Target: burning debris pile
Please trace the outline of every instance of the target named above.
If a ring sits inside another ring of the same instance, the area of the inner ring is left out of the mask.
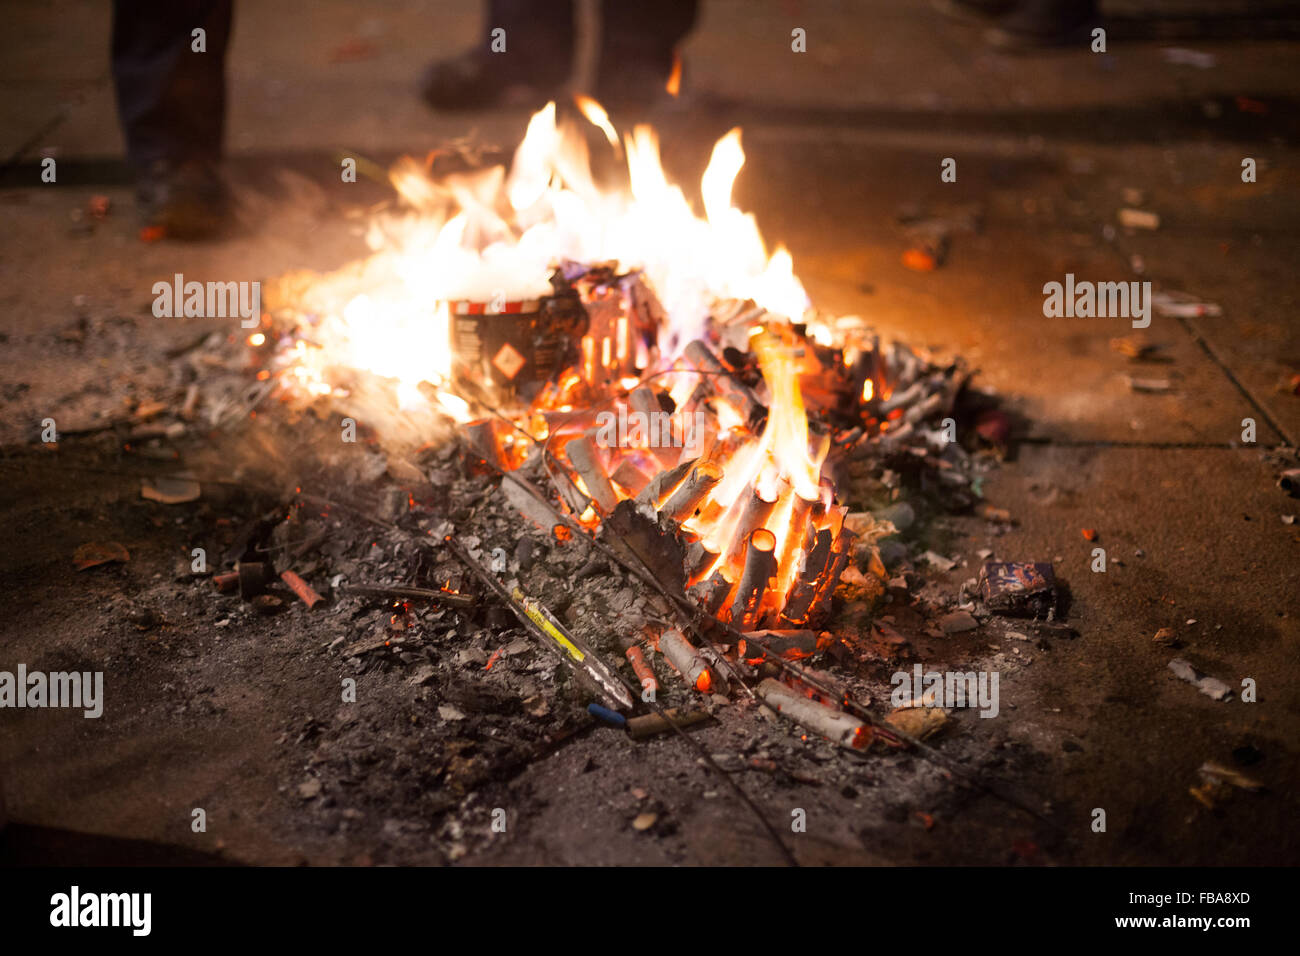
[[[878,546],[896,527],[871,512],[898,499],[904,477],[951,508],[967,508],[979,498],[974,461],[957,442],[954,411],[970,374],[960,361],[941,364],[899,342],[887,344],[859,318],[830,318],[811,308],[784,249],[768,255],[753,219],[731,206],[731,185],[743,162],[738,129],[719,140],[703,179],[704,219],[665,177],[648,127],[610,145],[626,154],[628,189],[598,188],[578,128],[558,123],[553,105],[535,116],[510,168],[477,168],[460,155],[398,166],[392,178],[411,210],[374,223],[372,257],[334,274],[284,276],[251,346],[290,417],[359,428],[392,478],[378,510],[297,495],[287,517],[241,555],[240,574],[217,578],[257,595],[274,561],[282,579],[310,608],[322,592],[367,602],[387,598],[398,610],[387,627],[344,648],[350,657],[389,647],[421,619],[412,605],[433,604],[436,617],[481,611],[479,594],[529,635],[571,665],[616,721],[642,697],[666,728],[688,719],[685,697],[673,718],[656,703],[693,690],[716,698],[738,689],[841,745],[860,749],[873,739],[872,720],[845,681],[794,663],[825,654],[851,662],[863,657],[861,642],[835,628],[833,598],[847,587],[867,615],[893,584]],[[293,570],[343,515],[377,528],[376,553],[406,556],[401,580],[385,582],[346,553]],[[576,586],[595,577],[619,587],[615,619],[602,628]],[[682,690],[664,693],[663,664],[682,678]],[[534,533],[520,537],[512,513],[529,519]],[[507,511],[484,523],[487,499]]]

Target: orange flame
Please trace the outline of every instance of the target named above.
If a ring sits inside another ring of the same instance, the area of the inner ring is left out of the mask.
[[[522,301],[548,294],[551,268],[562,259],[589,262],[616,261],[622,269],[642,269],[668,315],[662,341],[684,343],[697,335],[715,298],[749,299],[771,312],[798,320],[809,303],[786,250],[780,246],[769,257],[755,220],[732,205],[732,186],[745,160],[737,128],[718,141],[701,184],[705,215],[699,217],[679,187],[669,182],[660,163],[658,139],[650,127],[637,125],[623,141],[629,184],[627,192],[598,190],[590,173],[585,140],[574,128],[559,125],[554,102],[533,115],[508,171],[500,166],[437,178],[424,163],[407,158],[391,169],[390,178],[409,211],[375,218],[366,233],[373,256],[313,282],[301,296],[300,311],[320,317],[307,337],[288,345],[280,356],[286,384],[305,396],[339,394],[337,369],[362,369],[392,381],[402,410],[428,408],[429,399],[416,388],[422,381],[440,387],[450,379],[449,303],[460,299]],[[617,149],[619,136],[599,102],[580,95],[577,106]]]
[[[621,152],[621,145],[617,132],[610,121],[607,113],[601,105],[593,99],[584,95],[576,94],[575,101],[583,115],[595,126],[601,130],[616,153]]]
[[[679,95],[682,75],[682,63],[680,54],[674,51],[673,67],[670,75],[665,85],[665,91],[670,95],[675,98]]]

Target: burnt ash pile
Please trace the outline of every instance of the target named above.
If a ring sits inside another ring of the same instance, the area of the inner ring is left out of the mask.
[[[361,426],[355,443],[339,443],[339,420],[322,401],[308,414],[264,401],[266,390],[253,391],[254,417],[228,439],[276,452],[245,460],[232,477],[241,494],[205,511],[223,548],[210,574],[181,571],[208,612],[226,615],[219,624],[283,627],[332,664],[345,682],[344,700],[332,718],[317,714],[285,729],[281,741],[302,771],[286,783],[287,795],[328,833],[366,833],[382,859],[458,859],[486,837],[471,822],[502,803],[531,766],[577,740],[599,740],[603,749],[653,749],[665,768],[694,771],[697,760],[734,781],[741,770],[757,792],[812,780],[855,791],[886,765],[915,786],[919,773],[941,792],[944,776],[904,753],[952,723],[942,708],[892,706],[890,676],[915,658],[912,640],[960,632],[952,616],[991,613],[977,579],[957,597],[931,589],[916,568],[948,560],[921,545],[930,517],[976,510],[995,523],[1004,516],[980,500],[981,475],[1004,452],[1006,435],[965,425],[998,415],[989,396],[953,387],[903,440],[884,444],[859,427],[839,429],[824,471],[833,475],[844,529],[864,533],[843,564],[815,626],[737,631],[683,594],[682,550],[672,528],[650,520],[625,500],[591,534],[553,483],[555,459],[539,452],[512,472],[488,464],[471,432],[398,452]],[[700,755],[673,738],[673,727],[721,726],[733,738],[725,750]],[[643,797],[628,808],[652,833],[669,834],[672,813]],[[960,365],[934,366],[917,356],[915,380],[950,384]],[[370,698],[382,686],[387,705],[366,707],[347,700],[348,677]],[[932,442],[941,417],[963,421],[958,442]],[[676,570],[661,563],[666,552],[679,561]]]
[[[996,595],[976,576],[959,592],[932,579],[953,565],[929,529],[948,515],[975,512],[997,533],[1011,518],[981,498],[982,476],[1007,450],[1007,420],[992,398],[966,386],[892,447],[848,418],[821,424],[835,439],[825,465],[848,530],[862,532],[816,627],[760,629],[755,645],[693,613],[635,572],[629,531],[654,544],[663,530],[629,514],[601,523],[594,541],[551,481],[556,461],[539,454],[508,475],[485,464],[470,433],[447,421],[428,444],[397,447],[359,422],[356,442],[339,442],[341,413],[324,399],[305,409],[276,401],[261,368],[269,353],[235,336],[208,334],[169,355],[173,390],[112,427],[121,457],[150,472],[141,489],[147,508],[172,510],[185,545],[176,580],[130,596],[131,631],[147,630],[188,658],[212,657],[191,680],[177,675],[178,716],[211,713],[212,685],[258,678],[235,671],[278,666],[315,688],[278,725],[285,826],[341,846],[365,845],[373,861],[439,862],[490,849],[486,816],[498,806],[515,813],[553,800],[546,767],[628,778],[631,770],[678,782],[675,794],[611,786],[607,807],[665,840],[698,790],[733,807],[737,801],[717,772],[740,783],[759,804],[815,784],[829,798],[872,806],[869,818],[896,823],[902,806],[938,809],[966,794],[905,742],[925,739],[972,770],[999,766],[1008,755],[951,731],[967,721],[940,708],[894,707],[890,676],[917,661],[975,662],[984,649],[963,644],[968,623],[998,621],[1007,613],[1050,614],[1060,581],[1043,590],[1030,577],[1024,602],[1016,597],[1015,566],[1004,568]],[[628,726],[617,730],[587,709],[611,705],[607,692],[548,636],[523,622],[506,596],[484,585],[476,567],[542,610],[629,687]],[[1064,628],[1031,618],[1009,625],[1024,651],[979,662],[1010,676]],[[685,679],[665,658],[681,642],[720,656],[703,662],[717,680],[702,691],[687,662]],[[655,703],[691,736],[708,741],[707,758],[679,739],[642,695],[634,658],[655,676]],[[182,621],[212,626],[225,641],[176,643],[170,635]],[[914,357],[916,381],[948,382],[959,367]],[[956,443],[926,441],[948,415],[958,423]],[[716,359],[743,376],[753,372],[744,356],[718,349]],[[191,547],[205,547],[209,567],[196,572]]]

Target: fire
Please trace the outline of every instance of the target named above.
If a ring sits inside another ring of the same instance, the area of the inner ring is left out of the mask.
[[[680,55],[674,51],[673,66],[669,77],[665,85],[665,90],[670,96],[677,97],[680,92],[682,72],[682,61]]]
[[[408,158],[394,167],[389,178],[411,212],[373,221],[366,237],[374,255],[354,266],[318,279],[302,294],[300,309],[317,317],[316,324],[281,356],[292,384],[313,394],[330,394],[335,386],[331,369],[362,369],[393,381],[404,409],[419,403],[419,383],[441,386],[451,380],[448,303],[459,299],[525,301],[549,293],[549,274],[558,261],[617,262],[622,270],[642,269],[667,313],[659,344],[669,358],[700,331],[712,301],[724,298],[750,299],[770,312],[797,320],[809,304],[788,252],[780,246],[769,256],[753,217],[732,206],[731,188],[745,161],[738,128],[719,139],[701,184],[705,216],[698,215],[680,188],[668,181],[661,164],[657,136],[648,126],[636,126],[623,140],[629,189],[602,192],[594,185],[582,132],[573,125],[559,125],[554,102],[533,115],[508,172],[500,166],[435,178],[425,165]],[[603,108],[591,98],[578,97],[579,109],[616,150],[620,137]],[[604,361],[603,344],[597,343],[595,359]]]
[[[582,527],[593,528],[626,496],[669,510],[699,551],[689,582],[708,587],[714,610],[745,626],[803,625],[813,604],[838,577],[852,543],[821,473],[830,438],[811,434],[801,381],[815,381],[822,370],[809,351],[825,326],[816,326],[808,338],[792,331],[810,305],[788,250],[778,245],[770,254],[753,216],[736,207],[732,191],[746,160],[738,127],[717,140],[700,184],[701,211],[664,172],[656,132],[639,125],[621,137],[599,102],[579,95],[576,106],[626,168],[627,188],[599,188],[591,172],[585,127],[561,121],[554,102],[533,115],[508,170],[501,166],[435,176],[437,156],[400,162],[389,174],[408,211],[374,219],[366,236],[373,255],[332,275],[314,278],[297,294],[297,312],[306,318],[293,335],[282,336],[276,366],[288,395],[373,403],[374,396],[361,394],[372,377],[388,384],[393,415],[439,414],[461,424],[472,424],[477,412],[456,384],[461,353],[450,346],[462,325],[523,316],[539,328],[542,301],[556,302],[551,276],[560,267],[586,321],[573,367],[552,370],[517,422],[573,470],[570,486],[587,499],[568,502]],[[669,416],[649,441],[644,434],[627,447],[597,449],[590,439],[593,407],[609,408],[612,401],[622,415]],[[723,364],[724,342],[707,341],[715,308],[728,301],[749,312],[729,330],[736,353],[757,356],[757,366],[741,370]],[[512,379],[526,357],[485,343],[480,360]],[[498,466],[516,467],[528,449],[516,445],[499,455]],[[703,431],[703,447],[677,448],[674,443]]]
[[[613,149],[617,152],[621,151],[620,141],[616,130],[610,121],[607,113],[601,105],[592,98],[580,94],[575,96],[575,101],[582,113],[591,123],[602,131]]]

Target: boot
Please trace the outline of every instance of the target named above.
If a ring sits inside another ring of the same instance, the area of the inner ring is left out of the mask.
[[[200,160],[189,160],[178,164],[159,160],[137,182],[137,199],[145,226],[162,228],[166,237],[181,239],[208,239],[221,232],[229,220],[230,208],[229,195],[214,163]]]

